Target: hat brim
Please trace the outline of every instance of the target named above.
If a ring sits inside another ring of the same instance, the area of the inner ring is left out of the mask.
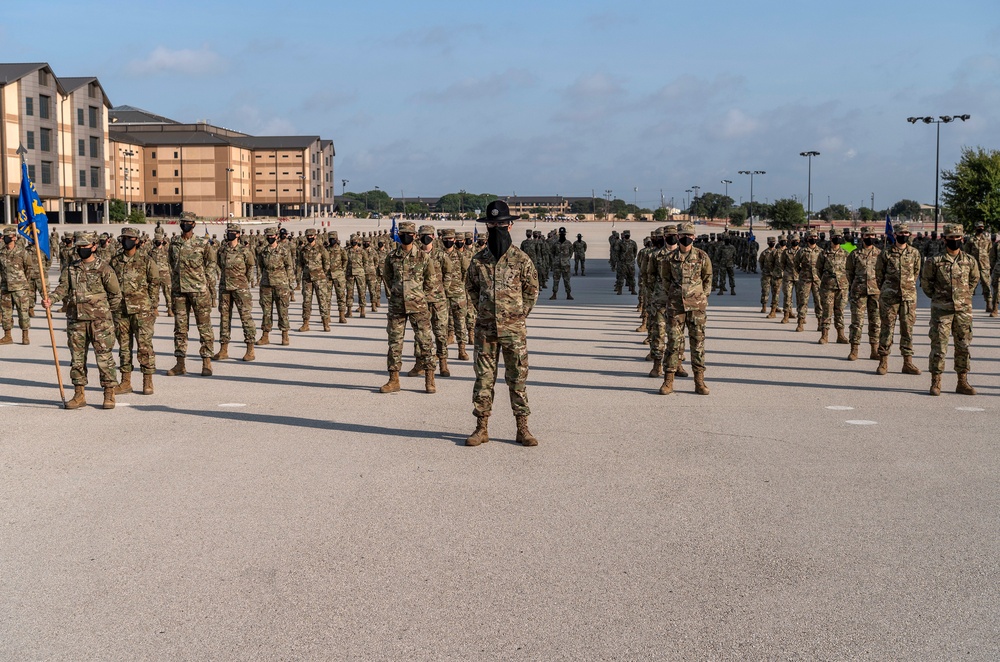
[[[476,219],[476,222],[486,223],[491,222],[499,223],[518,220],[520,220],[519,216],[506,215],[494,218],[485,217]]]

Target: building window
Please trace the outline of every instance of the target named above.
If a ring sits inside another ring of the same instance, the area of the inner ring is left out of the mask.
[[[42,161],[41,166],[42,184],[52,184],[52,162]]]
[[[51,99],[49,96],[41,95],[39,97],[39,117],[42,119],[50,119],[50,105]]]
[[[96,98],[97,92],[98,84],[93,82],[89,84],[89,98]]]
[[[79,170],[79,187],[86,187],[87,182],[86,175],[86,170]]]
[[[282,175],[287,175],[290,173],[288,172],[282,172]]]
[[[90,139],[90,154],[92,158],[100,158],[100,149],[99,138],[91,136]]]
[[[26,148],[30,150],[35,150],[35,136],[34,131],[27,131],[26,136],[26,141],[27,143]]]
[[[34,116],[34,97],[25,97],[25,112],[26,116]]]
[[[33,183],[36,179],[36,169],[34,165],[28,165],[28,170],[29,178]]]
[[[289,192],[289,189],[285,188],[287,189],[282,189],[282,192]]]
[[[78,108],[77,111],[77,124],[80,126],[84,126],[84,111],[82,108]]]
[[[43,86],[48,86],[48,82],[47,73],[45,69],[41,69],[38,73],[39,73],[38,80],[39,78],[39,85],[45,87]]]
[[[179,176],[179,171],[175,169],[174,172],[174,176],[177,177]]]
[[[262,193],[264,191],[261,189],[256,189],[257,194],[258,193]]]
[[[52,132],[51,129],[43,128],[40,131],[40,150],[46,152],[51,151],[51,136]]]
[[[157,188],[155,187],[152,188],[152,193],[154,196],[157,195]]]
[[[173,158],[176,159],[179,157],[177,152],[176,150],[173,154]]]
[[[98,128],[98,108],[91,106],[89,109],[89,124],[90,128]]]
[[[179,188],[177,188],[175,187],[174,191],[175,195],[179,195]]]
[[[157,172],[154,168],[152,171],[151,169],[151,175],[152,177],[156,177],[157,176]]]
[[[90,172],[91,188],[100,188],[99,182],[100,176],[100,168],[96,167],[91,167]]]
[[[78,154],[81,158],[86,156],[86,142],[82,139],[78,139]]]
[[[289,158],[289,155],[288,154],[284,154],[283,153],[282,158]]]
[[[151,152],[151,157],[152,159],[156,159],[156,152]]]

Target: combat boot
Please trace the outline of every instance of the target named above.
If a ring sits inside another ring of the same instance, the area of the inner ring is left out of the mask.
[[[329,332],[331,331],[330,320],[329,318],[324,318],[322,319],[323,331],[325,332]]]
[[[153,387],[152,376],[151,374],[143,374],[143,386],[142,395],[153,395],[154,391]]]
[[[30,345],[29,334],[29,330],[27,329],[22,329],[22,339],[21,344],[24,345]]]
[[[958,381],[955,393],[963,395],[976,395],[976,390],[967,382],[967,373],[958,373]]]
[[[828,343],[828,329],[821,329],[821,336],[818,342],[818,344],[824,345]]]
[[[115,394],[126,394],[134,392],[131,385],[131,372],[122,372],[120,382],[114,389]]]
[[[733,295],[735,295],[735,289],[733,288],[730,289],[730,294]]]
[[[888,355],[884,356],[879,356],[879,364],[876,370],[876,375],[886,375],[888,367]]]
[[[795,329],[796,332],[804,332],[805,327],[804,318],[800,317],[797,321],[797,325]]]
[[[221,343],[219,352],[215,354],[212,358],[215,360],[224,360],[229,358],[228,352],[228,348],[229,344],[228,342]]]
[[[665,373],[663,382],[658,392],[661,395],[668,395],[673,393],[673,386],[675,373],[669,370]]]
[[[449,345],[454,344],[456,339],[454,334],[454,330],[450,330],[448,334],[448,338],[446,344]]]
[[[211,358],[207,357],[202,357],[202,365],[201,376],[212,376],[213,373],[212,370]]]
[[[557,295],[555,291],[554,290],[552,294],[549,298],[549,300],[555,300],[557,299]]]
[[[517,431],[515,440],[523,446],[529,447],[538,445],[538,440],[533,436],[528,427],[528,417],[524,415],[515,416]]]
[[[852,361],[856,361],[858,358],[859,344],[851,344],[851,350],[849,356],[848,354],[847,360]]]
[[[680,362],[677,367],[675,371],[675,376],[685,378],[689,376],[689,373],[685,370],[683,366],[683,362]]]
[[[281,346],[290,346],[289,334],[289,330],[281,330]]]
[[[904,356],[904,362],[902,370],[902,374],[916,375],[920,375],[921,373],[920,369],[913,363],[912,356]]]
[[[306,332],[310,331],[309,321],[304,321],[302,325],[298,328],[297,332]]]
[[[849,344],[849,340],[845,334],[842,328],[837,330],[837,341],[836,339],[837,344]]]
[[[378,306],[378,304],[377,303],[373,301],[371,304],[371,312],[377,312]]]
[[[399,371],[389,371],[389,381],[381,387],[380,386],[379,393],[391,393],[400,391]]]
[[[932,383],[929,392],[930,396],[940,396],[941,392],[941,373],[932,373]]]
[[[247,343],[246,351],[241,360],[245,362],[255,361],[255,354],[254,343],[252,340]]]
[[[870,343],[871,351],[869,359],[872,360],[879,360],[880,357],[878,351],[878,343]]]
[[[567,293],[566,298],[568,300],[574,300],[574,298],[571,294]]]
[[[783,316],[780,323],[784,324],[789,323],[790,318],[790,314],[788,310],[787,309],[783,311]]]
[[[797,319],[797,313],[793,310],[792,309],[789,313],[790,320],[791,319]]]
[[[447,364],[447,357],[442,355],[439,359],[439,372],[440,376],[445,377],[450,377],[451,375],[450,371]]]
[[[269,341],[269,330],[263,330],[260,338],[255,345],[261,346],[270,344]]]
[[[115,408],[115,387],[104,387],[104,398],[102,408],[106,410],[110,410]]]
[[[425,392],[431,394],[436,393],[435,376],[435,371],[429,368],[424,371],[425,379]]]
[[[653,362],[654,364],[648,376],[652,378],[661,377],[663,376],[662,359],[654,357]]]
[[[346,311],[346,313],[341,313],[341,318],[351,318],[353,315],[353,305],[349,305]]]
[[[185,366],[186,358],[183,356],[177,356],[176,359],[176,365],[165,373],[169,376],[174,376],[186,374],[186,364]]]
[[[365,318],[366,316],[365,308],[362,306],[360,310],[359,318]]]
[[[78,409],[86,406],[85,393],[85,387],[82,385],[74,385],[74,397],[64,405],[65,409]]]
[[[699,395],[709,395],[710,391],[704,381],[704,369],[694,368],[695,393]]]
[[[762,314],[767,312],[767,306],[762,304],[760,312]]]
[[[466,351],[466,347],[465,343],[458,343],[458,357],[457,355],[458,360],[466,361],[469,360],[469,356]]]
[[[423,371],[416,363],[406,374],[410,377],[414,377],[423,374]]]
[[[647,325],[645,321],[643,321],[639,327],[635,330],[635,332],[640,333],[647,333],[648,331]]]
[[[477,425],[475,431],[466,439],[466,446],[476,446],[489,441],[488,432],[488,415],[479,415],[477,418]]]
[[[772,306],[769,313],[766,317],[768,319],[772,319],[776,318],[776,313],[777,311],[776,306],[772,305]]]
[[[997,308],[994,308],[990,311],[989,316],[993,318],[998,317],[998,312]]]
[[[346,324],[346,319],[345,312],[340,310],[339,314],[338,323],[342,324]]]

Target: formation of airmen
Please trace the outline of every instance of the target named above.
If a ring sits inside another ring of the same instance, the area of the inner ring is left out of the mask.
[[[526,229],[526,238],[520,243],[520,250],[528,256],[535,268],[538,275],[540,289],[547,289],[549,274],[553,279],[553,287],[550,299],[557,300],[560,278],[565,283],[566,299],[572,300],[570,277],[570,267],[574,266],[573,275],[586,275],[586,256],[587,244],[579,233],[575,242],[569,242],[565,226],[551,231],[544,238],[539,230]]]

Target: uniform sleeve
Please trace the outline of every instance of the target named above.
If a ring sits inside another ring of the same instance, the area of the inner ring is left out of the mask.
[[[390,255],[387,254],[383,262],[382,279],[387,291],[391,291],[391,284],[393,277],[393,267],[390,259]]]
[[[425,295],[429,297],[434,294],[436,282],[441,270],[439,259],[427,258],[424,273],[423,290]]]
[[[706,256],[704,257],[702,271],[702,281],[703,289],[707,298],[713,291],[712,284],[713,278],[713,274],[711,260]]]
[[[475,267],[475,260],[471,260],[466,272],[465,279],[465,285],[470,304],[474,307],[478,305],[480,293],[480,285],[478,279],[478,272]]]
[[[876,260],[875,274],[877,286],[881,289],[885,279],[885,274],[886,252],[882,250],[879,254]]]
[[[928,260],[923,267],[920,281],[921,283],[921,287],[925,295],[933,301],[934,297],[934,282],[936,266],[936,260]]]
[[[969,284],[970,291],[974,291],[976,286],[980,280],[980,271],[978,259],[974,259],[973,258],[969,276]]]
[[[520,278],[522,290],[522,304],[527,318],[537,301],[538,293],[539,289],[537,272],[532,262],[528,259],[524,259],[522,262]]]
[[[102,280],[112,312],[116,312],[120,310],[122,300],[122,296],[119,281],[113,269],[108,266],[102,273]]]
[[[157,301],[158,291],[160,280],[159,268],[156,263],[152,258],[146,258],[147,270],[147,291],[151,302]]]

